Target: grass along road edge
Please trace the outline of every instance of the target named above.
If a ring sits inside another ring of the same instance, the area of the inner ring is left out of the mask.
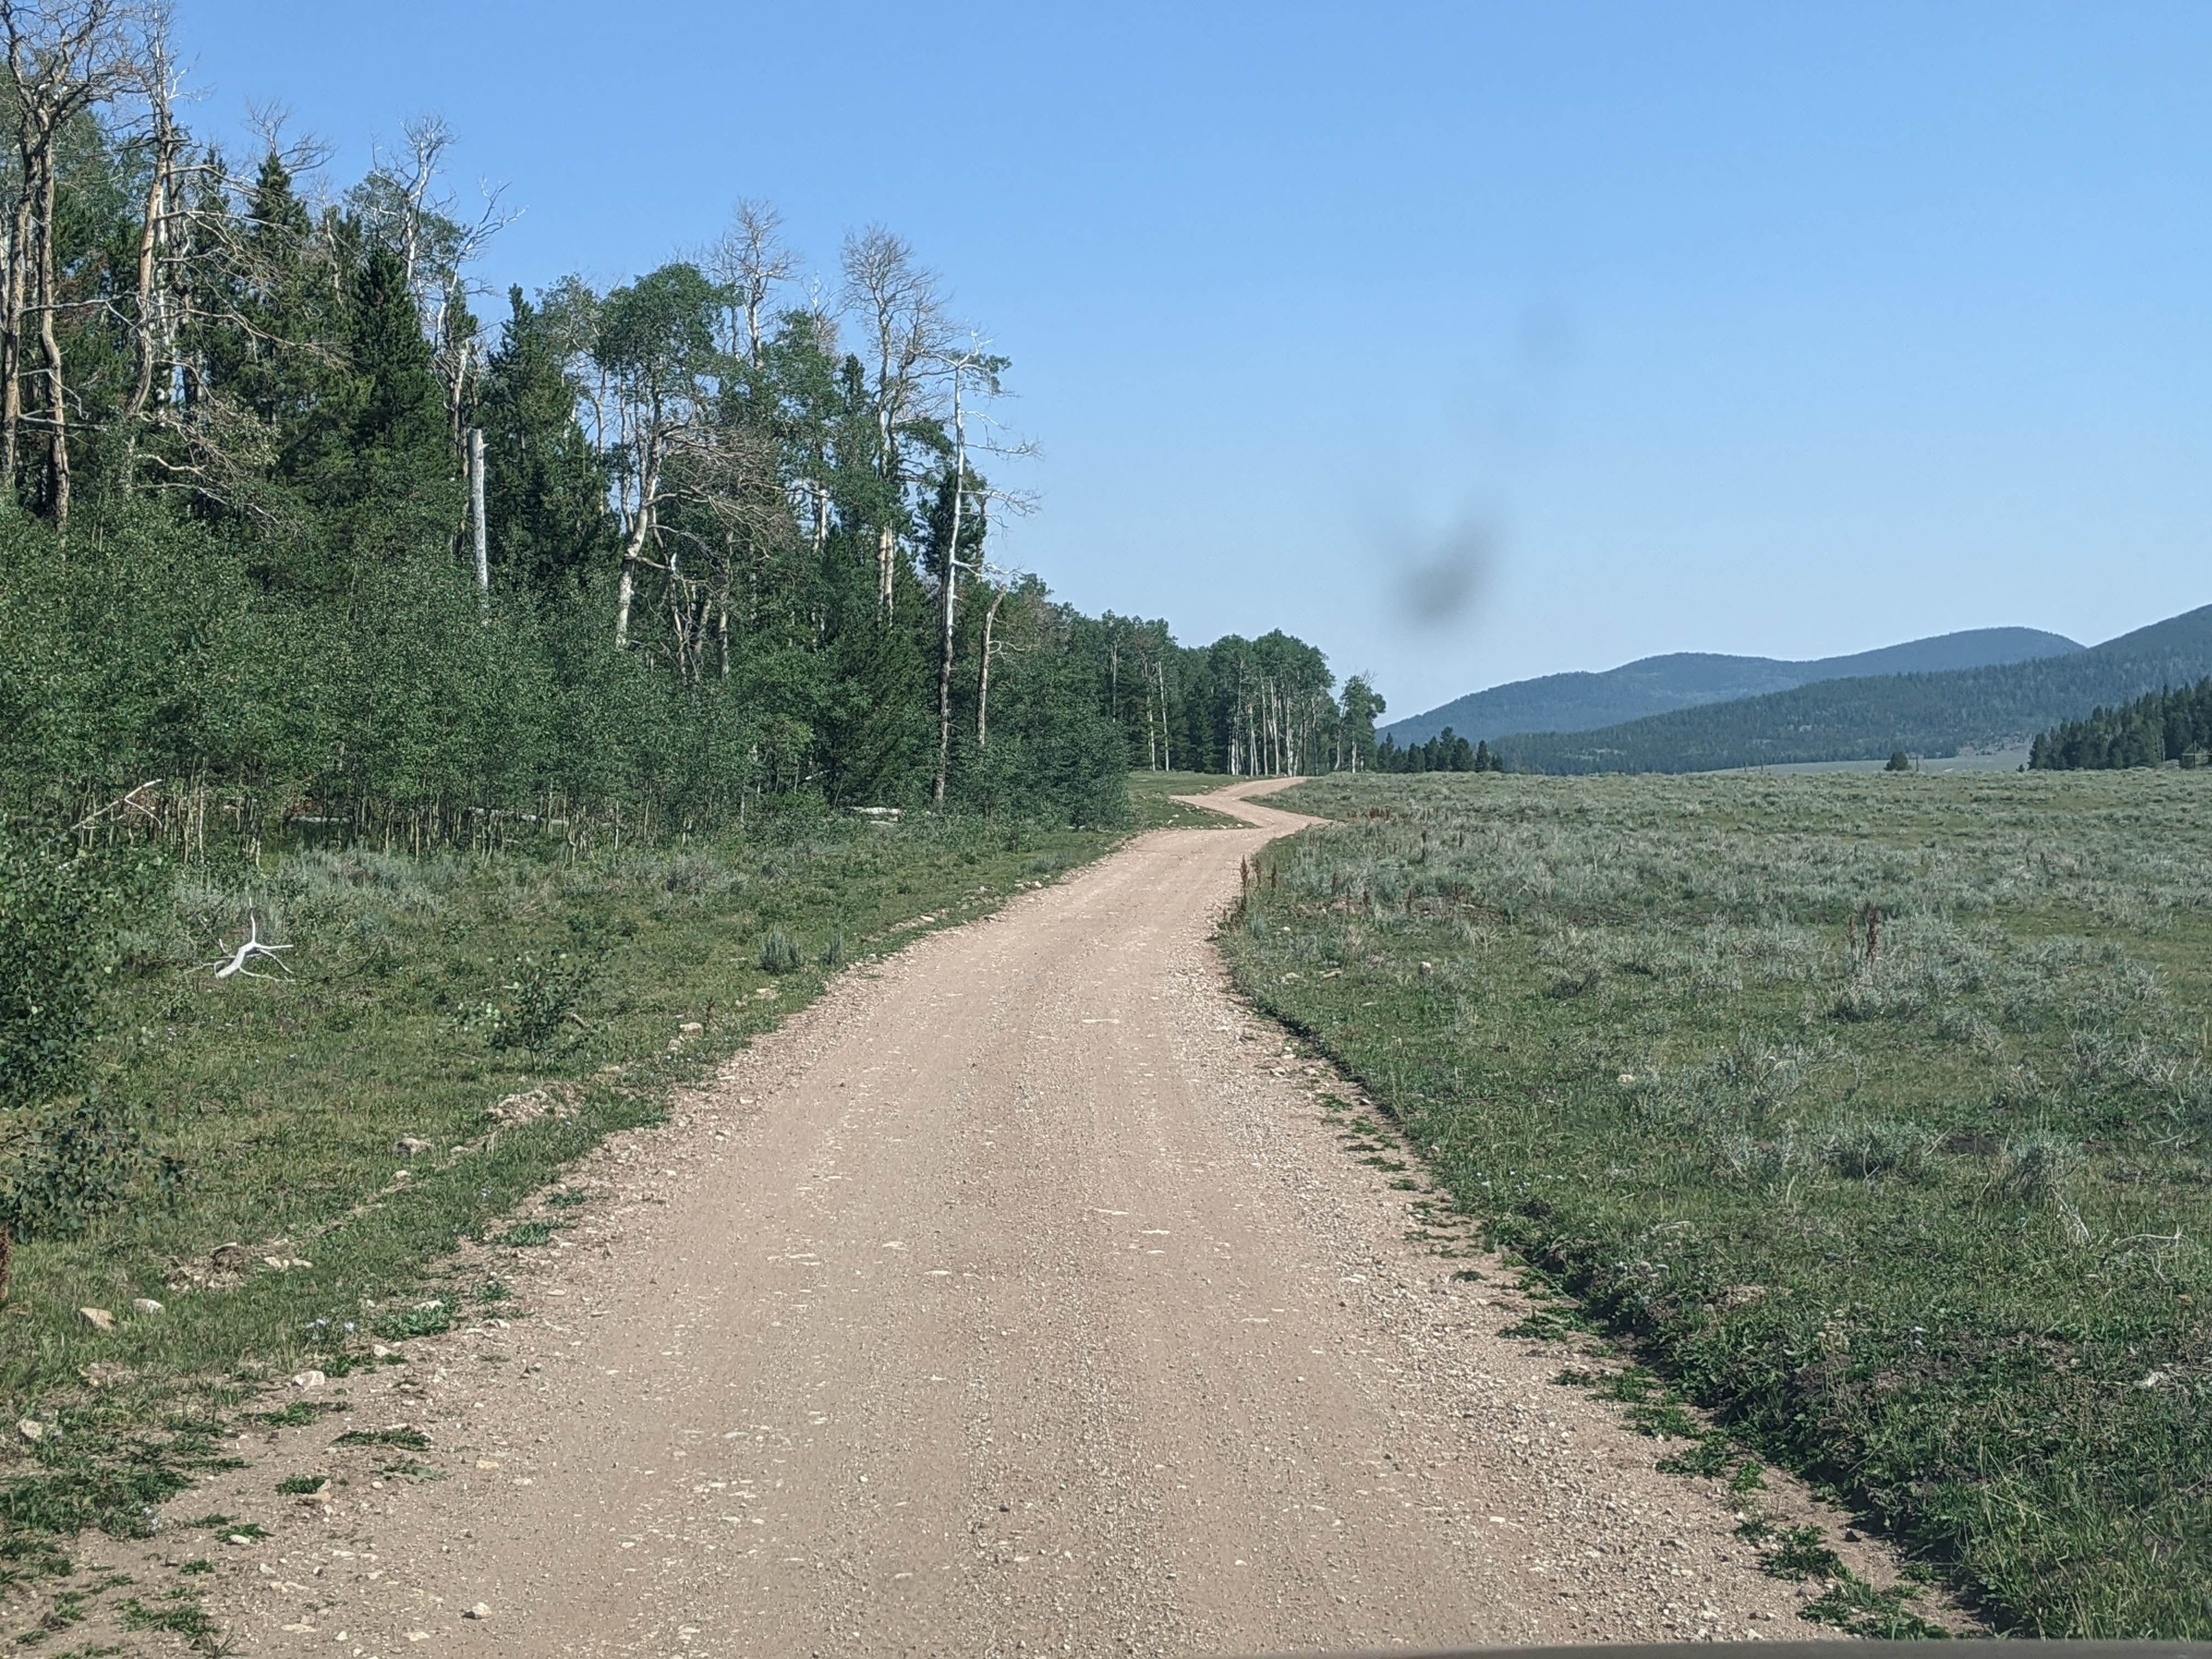
[[[1453,1199],[1564,1293],[1558,1332],[1581,1318],[1627,1337],[1667,1386],[1717,1412],[1741,1446],[1846,1498],[2013,1630],[2046,1635],[2171,1638],[2209,1630],[2203,1376],[2208,1082],[2203,1035],[2212,877],[2202,780],[2180,774],[2103,779],[1344,780],[1307,786],[1279,802],[1339,820],[1271,848],[1225,947],[1255,1002],[1308,1035],[1391,1111]],[[1870,961],[1859,911],[1871,902],[1883,921]]]
[[[663,1120],[671,1099],[814,1000],[837,971],[992,910],[1157,827],[1224,823],[1170,797],[1218,780],[1137,774],[1130,828],[1086,831],[926,820],[891,829],[823,819],[744,842],[635,848],[583,860],[310,853],[184,872],[163,912],[144,919],[111,1007],[98,1086],[135,1101],[149,1151],[174,1159],[178,1178],[74,1237],[33,1240],[18,1251],[14,1297],[0,1315],[0,1592],[18,1636],[55,1639],[128,1588],[82,1577],[75,1540],[144,1537],[166,1500],[241,1455],[235,1434],[313,1409],[296,1391],[261,1403],[291,1376],[398,1362],[407,1340],[480,1313],[483,1285],[441,1269],[456,1253],[491,1242],[541,1244],[545,1226],[509,1218],[609,1136]],[[294,945],[289,976],[217,982],[198,965],[243,933],[250,910],[265,937]],[[155,1628],[191,1624],[186,1597]],[[79,1316],[88,1306],[114,1316],[104,1330]]]

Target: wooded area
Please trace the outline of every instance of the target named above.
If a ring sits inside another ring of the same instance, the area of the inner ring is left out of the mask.
[[[1024,449],[994,416],[1009,367],[902,239],[878,227],[848,236],[834,275],[810,282],[769,206],[745,202],[713,246],[603,292],[574,276],[532,296],[513,288],[492,325],[474,272],[510,215],[495,191],[468,205],[445,181],[453,134],[426,119],[348,186],[324,177],[328,151],[270,124],[245,161],[187,131],[162,8],[109,0],[0,1],[0,118],[13,141],[0,159],[0,811],[52,824],[134,819],[189,840],[226,830],[254,843],[283,826],[410,847],[544,829],[709,829],[789,801],[960,809],[1097,825],[1124,820],[1128,766],[1272,773],[1352,764],[1360,747],[1320,653],[1279,633],[1185,649],[1162,623],[1082,617],[994,556],[994,528],[1029,503],[994,476]]]
[[[2098,708],[2086,719],[2066,722],[2033,739],[2028,764],[2032,769],[2113,769],[2140,766],[2155,766],[2170,760],[2191,769],[2212,759],[2212,677],[2190,686],[2159,690],[2115,708]]]

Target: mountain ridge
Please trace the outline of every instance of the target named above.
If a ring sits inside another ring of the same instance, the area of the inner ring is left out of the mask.
[[[1514,682],[1471,693],[1383,726],[1378,735],[1392,736],[1401,745],[1422,742],[1449,726],[1471,741],[1530,733],[1595,730],[1678,710],[1764,696],[1821,681],[1997,665],[2079,652],[2087,648],[2062,635],[2019,626],[1959,630],[1839,656],[1806,660],[1693,652],[1665,653],[1638,659],[1607,671],[1567,672]]]
[[[1559,773],[1609,771],[1686,772],[1820,761],[1876,759],[1899,750],[1931,757],[2021,745],[2040,730],[2166,686],[2191,684],[2212,672],[2212,605],[2207,605],[2075,652],[1950,671],[1826,679],[1761,696],[1692,707],[1599,728],[1507,735],[1492,742],[1514,769]]]

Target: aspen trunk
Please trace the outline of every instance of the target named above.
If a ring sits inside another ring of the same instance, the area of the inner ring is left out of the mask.
[[[940,670],[939,682],[939,750],[933,803],[941,810],[946,796],[951,724],[951,680],[955,638],[959,544],[964,501],[964,423],[960,420],[957,387],[956,384],[956,484],[950,538],[946,547],[942,598]]]
[[[618,586],[615,643],[619,649],[627,647],[636,586],[636,571],[654,524],[653,505],[657,498],[659,459],[657,446],[649,448],[648,459],[641,477],[640,495],[635,517],[623,546]]]
[[[637,563],[645,538],[646,524],[641,514],[639,521],[623,548],[618,584],[615,641],[618,649],[626,647],[629,642],[629,627],[635,592]]]
[[[996,592],[988,609],[983,626],[981,658],[980,665],[977,720],[977,742],[979,751],[988,747],[988,703],[993,637],[996,617],[1006,596],[1006,590]]]
[[[155,305],[158,238],[166,209],[167,159],[165,149],[157,136],[155,154],[144,200],[137,259],[137,319],[134,333],[136,371],[133,386],[120,414],[125,422],[135,422],[144,411],[151,394],[155,360]]]
[[[1164,682],[1164,665],[1156,665],[1160,706],[1162,743],[1163,770],[1170,772],[1174,769],[1172,763],[1171,739]]]
[[[488,623],[489,617],[489,597],[490,583],[486,514],[486,465],[483,433],[481,428],[471,428],[468,435],[471,530],[475,565],[483,619]]]
[[[47,485],[49,507],[57,526],[65,528],[70,507],[70,477],[64,367],[56,327],[55,217],[58,187],[58,171],[51,142],[44,149],[40,174],[40,203],[43,222],[37,237],[39,247],[38,284],[40,334],[45,381],[46,418],[48,423]]]
[[[32,211],[30,183],[33,170],[28,149],[20,151],[23,173],[9,230],[3,317],[0,315],[0,484],[12,499],[18,477],[22,419],[23,332]]]

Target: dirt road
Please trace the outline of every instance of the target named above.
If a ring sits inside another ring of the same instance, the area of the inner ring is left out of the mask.
[[[1418,1195],[1343,1149],[1304,1062],[1226,994],[1208,933],[1237,889],[1238,857],[1304,821],[1255,803],[1231,804],[1254,828],[1160,832],[986,921],[934,936],[843,983],[662,1128],[608,1148],[583,1173],[614,1195],[519,1288],[529,1316],[410,1347],[411,1365],[349,1381],[351,1414],[268,1450],[238,1489],[265,1495],[286,1462],[346,1475],[332,1502],[303,1504],[266,1540],[230,1550],[211,1604],[241,1651],[620,1655],[1206,1654],[1376,1645],[1814,1633],[1793,1617],[1803,1593],[1759,1573],[1711,1487],[1655,1472],[1657,1449],[1579,1392],[1550,1383],[1559,1352],[1499,1334],[1512,1298],[1407,1234]],[[336,1431],[408,1423],[428,1432],[449,1479],[375,1477],[381,1453],[328,1449]]]

